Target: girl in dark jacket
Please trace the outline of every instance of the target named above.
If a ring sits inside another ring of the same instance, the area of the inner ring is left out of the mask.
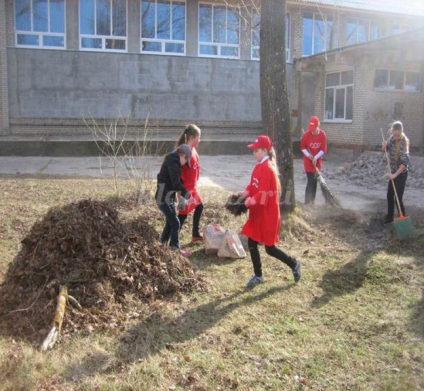
[[[155,196],[156,202],[159,208],[165,217],[166,223],[161,235],[160,241],[165,244],[169,242],[170,247],[179,251],[184,256],[189,256],[191,252],[180,249],[179,236],[180,223],[175,205],[176,197],[176,192],[180,193],[178,205],[178,209],[184,209],[190,196],[190,194],[184,186],[181,179],[182,166],[189,164],[191,157],[191,148],[186,144],[182,144],[174,151],[169,154],[165,159],[157,176],[157,188]]]

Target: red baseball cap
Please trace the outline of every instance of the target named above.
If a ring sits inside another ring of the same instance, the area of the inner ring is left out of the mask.
[[[247,147],[250,149],[256,149],[263,148],[267,150],[269,150],[271,149],[273,145],[272,141],[270,137],[265,135],[261,135],[259,136],[258,136],[254,143],[248,145]]]
[[[316,116],[312,116],[309,121],[308,127],[308,131],[309,130],[313,131],[317,129],[320,123],[320,121],[318,117]]]

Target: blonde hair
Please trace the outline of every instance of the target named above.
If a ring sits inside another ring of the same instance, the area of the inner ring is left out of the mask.
[[[409,153],[409,145],[410,143],[408,138],[405,134],[404,132],[403,123],[400,121],[394,121],[391,125],[390,132],[392,135],[393,131],[399,131],[401,140],[404,144],[406,149],[405,153]]]
[[[193,124],[188,124],[190,125],[186,125],[185,129],[178,140],[176,144],[176,148],[180,145],[184,144],[188,144],[189,140],[198,136],[202,133],[200,129],[197,125]]]
[[[276,153],[274,147],[271,147],[270,151],[269,149],[268,152],[269,160],[271,164],[271,168],[275,176],[276,181],[277,185],[277,189],[279,193],[281,192],[281,188],[280,175],[278,167],[276,161]]]

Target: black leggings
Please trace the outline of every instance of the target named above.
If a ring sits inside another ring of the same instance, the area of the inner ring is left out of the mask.
[[[405,216],[405,210],[403,202],[403,196],[406,184],[408,174],[408,170],[399,175],[393,180],[398,198],[402,214]],[[388,185],[387,192],[388,212],[387,217],[392,220],[394,216],[394,209],[395,205],[399,209],[397,204],[395,200],[395,193],[393,188],[392,181],[389,181]]]
[[[195,208],[193,216],[193,222],[192,235],[193,237],[197,237],[201,236],[199,231],[200,221],[203,211],[204,207],[203,203],[201,203]],[[180,223],[180,231],[188,215],[186,214],[184,215],[178,215],[178,216]]]
[[[307,184],[305,192],[305,204],[309,204],[312,203],[312,205],[315,201],[317,189],[317,181],[315,173],[307,172],[306,171],[307,179]]]
[[[258,277],[262,277],[262,266],[259,253],[258,246],[259,243],[248,237],[248,246],[252,261],[254,270],[254,274]],[[283,251],[279,249],[274,245],[272,246],[265,246],[265,249],[268,254],[284,263],[288,266],[293,270],[296,267],[297,263],[296,259],[290,256]]]

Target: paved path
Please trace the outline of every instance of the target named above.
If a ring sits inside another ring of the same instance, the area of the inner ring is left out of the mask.
[[[94,157],[0,157],[0,174],[17,176],[26,175],[42,175],[80,177],[107,177],[113,175],[113,161]],[[207,156],[201,155],[202,172],[199,186],[213,186],[222,188],[229,192],[234,192],[242,190],[249,183],[251,171],[255,163],[252,155],[229,155]],[[380,211],[384,214],[386,202],[385,196],[386,182],[382,182],[381,187],[370,189],[335,180],[326,182],[336,196],[340,199],[344,208],[363,212]],[[150,177],[155,178],[163,158],[157,157],[147,157],[143,160],[135,162],[118,158],[116,171],[119,177],[127,177],[134,171]],[[302,159],[295,159],[294,166],[295,187],[297,202],[303,202],[306,183],[306,177],[303,171]],[[405,195],[405,205],[412,204],[417,207],[424,208],[424,197],[422,197],[422,190],[408,189]],[[325,171],[335,169],[343,163],[343,159],[337,159],[325,161]],[[325,204],[322,195],[318,190],[316,205]]]

